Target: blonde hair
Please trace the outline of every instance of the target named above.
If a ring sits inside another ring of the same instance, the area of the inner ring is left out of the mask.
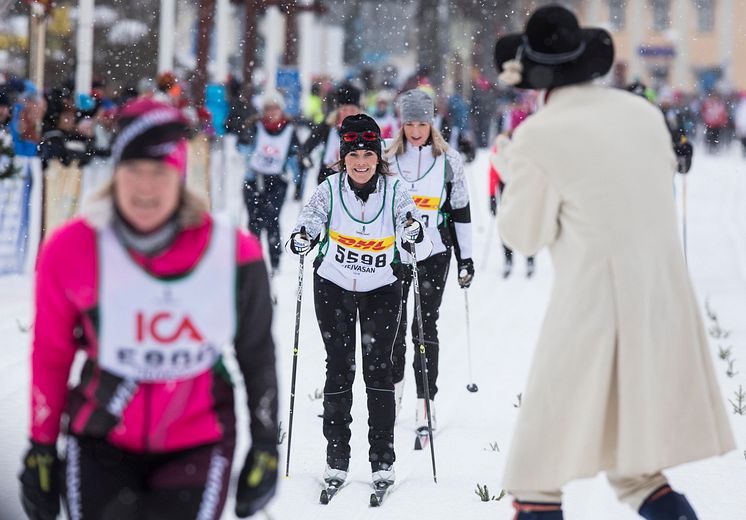
[[[446,153],[450,147],[438,129],[430,122],[430,136],[429,140],[432,147],[432,153],[433,157],[438,157]],[[404,154],[406,149],[406,138],[403,125],[398,134],[391,144],[386,150],[384,156],[390,159],[395,156]]]

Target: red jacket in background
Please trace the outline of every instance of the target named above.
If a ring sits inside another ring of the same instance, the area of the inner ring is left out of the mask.
[[[496,197],[498,187],[500,183],[500,178],[499,174],[494,166],[490,160],[489,175],[489,197]],[[496,144],[492,147],[491,151],[492,155],[497,154],[497,146]]]

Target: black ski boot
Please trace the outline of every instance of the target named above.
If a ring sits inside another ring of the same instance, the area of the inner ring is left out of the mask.
[[[530,256],[527,260],[526,273],[527,278],[531,278],[533,275],[535,271],[535,265],[534,258]]]
[[[654,492],[643,504],[639,511],[640,516],[648,520],[699,520],[685,496],[672,490],[667,484]]]
[[[512,259],[510,258],[506,258],[503,269],[503,271],[502,275],[504,279],[508,278],[510,276],[512,269]]]

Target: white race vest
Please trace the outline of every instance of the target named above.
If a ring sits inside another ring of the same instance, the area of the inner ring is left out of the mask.
[[[447,251],[442,239],[437,226],[443,222],[443,216],[440,210],[445,202],[446,192],[445,174],[446,160],[445,154],[441,154],[437,159],[432,156],[431,147],[422,147],[422,151],[408,147],[405,154],[395,156],[393,161],[402,186],[408,190],[423,218],[428,235],[433,244],[432,255]]]
[[[394,261],[396,250],[396,233],[393,210],[395,191],[400,188],[398,181],[392,178],[384,177],[384,189],[370,194],[368,200],[364,203],[357,198],[349,186],[346,173],[337,173],[328,177],[325,181],[331,193],[331,209],[326,236],[320,250],[323,259],[317,271],[318,275],[347,290],[359,292],[367,292],[389,284],[397,280],[390,265]]]
[[[340,159],[339,155],[340,151],[340,140],[337,128],[331,128],[327,141],[322,164],[324,166],[330,166],[338,162]]]
[[[287,124],[281,133],[274,135],[269,134],[261,123],[257,125],[258,127],[254,152],[251,157],[249,164],[249,168],[254,171],[266,175],[278,175],[284,173],[284,168],[289,152],[294,130],[293,125]]]
[[[219,358],[224,347],[233,341],[236,326],[235,263],[235,231],[230,225],[214,219],[209,245],[195,268],[185,276],[169,281],[156,278],[137,265],[109,227],[99,233],[99,303],[100,317],[99,340],[99,363],[102,369],[124,378],[145,382],[168,381],[192,378],[210,369]]]

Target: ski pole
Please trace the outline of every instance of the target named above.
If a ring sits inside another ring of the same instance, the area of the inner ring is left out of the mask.
[[[685,262],[688,266],[687,241],[687,175],[685,174],[683,175],[682,194],[682,224],[683,246]]]
[[[294,410],[297,364],[299,349],[299,334],[304,270],[304,263],[305,255],[300,255],[299,260],[298,286],[296,307],[295,326],[293,354],[292,375],[291,380],[290,403],[288,437],[288,444],[286,466],[286,477],[289,476],[292,437]],[[300,232],[304,237],[306,233],[305,227],[302,227]]]
[[[414,293],[415,297],[415,308],[418,327],[419,352],[421,364],[423,385],[425,396],[426,413],[428,424],[428,432],[431,455],[434,482],[437,483],[437,476],[432,429],[432,419],[430,405],[429,384],[427,370],[427,363],[422,316],[416,252],[414,244],[411,244],[412,268]],[[409,223],[413,221],[411,213],[407,212],[407,219]]]
[[[472,381],[466,387],[468,391],[474,393],[478,391],[478,387],[476,383],[473,382],[471,350],[470,331],[469,307],[468,294],[468,289],[464,289],[465,301],[466,324],[467,334],[467,351],[468,365],[469,381]]]

